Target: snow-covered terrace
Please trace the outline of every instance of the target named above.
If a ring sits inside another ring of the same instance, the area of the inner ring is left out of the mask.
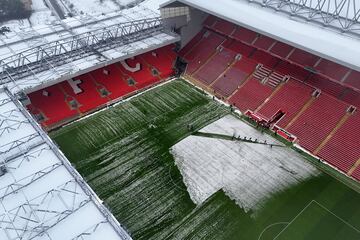
[[[264,3],[281,2],[280,0],[273,1],[243,0],[231,0],[213,1],[210,5],[208,0],[171,0],[162,4],[161,7],[171,6],[172,3],[178,2],[194,8],[199,9],[210,14],[226,20],[281,41],[298,48],[312,53],[358,71],[360,71],[360,38],[355,36],[357,34],[351,34],[351,29],[353,33],[360,30],[353,30],[356,26],[360,26],[358,19],[360,10],[359,9],[360,5],[355,8],[355,15],[348,14],[347,17],[354,18],[346,21],[352,21],[356,24],[346,33],[342,33],[325,24],[319,25],[319,18],[309,19],[295,17],[293,13],[288,13],[284,10],[287,6],[278,9],[269,7]],[[337,13],[338,17],[331,15],[334,4],[329,5],[328,15],[322,13],[321,18],[333,18],[337,21],[341,21],[341,17],[344,17],[345,8],[339,12],[333,11],[333,13]],[[349,12],[353,11],[354,5],[349,5]],[[305,7],[311,8],[315,6],[309,5]],[[304,7],[298,10],[305,11]],[[319,9],[315,9],[314,12],[319,12]],[[311,2],[309,1],[297,1],[300,2]],[[264,4],[257,4],[262,1]],[[330,2],[331,0],[321,2]]]
[[[96,69],[175,42],[179,40],[179,36],[166,30],[163,26],[159,14],[145,7],[140,6],[98,16],[91,16],[87,15],[66,19],[53,26],[37,26],[21,32],[12,32],[4,36],[0,36],[0,84],[6,85],[13,94],[22,91],[33,91]]]
[[[1,89],[0,94],[0,218],[0,240],[21,240],[39,239],[54,240],[87,239],[131,239],[130,237],[106,208],[101,203],[97,197],[55,145],[14,97],[7,89]]]

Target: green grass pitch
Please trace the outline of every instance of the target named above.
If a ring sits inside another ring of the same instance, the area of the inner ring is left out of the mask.
[[[188,124],[192,124],[196,130],[230,113],[229,108],[218,103],[187,83],[181,80],[175,80],[146,92],[129,100],[50,133],[52,137],[72,163],[115,216],[127,229],[134,239],[210,239],[278,239],[360,239],[360,201],[360,194],[354,191],[327,174],[323,174],[272,196],[261,210],[255,214],[250,212],[246,213],[221,191],[217,192],[201,206],[196,206],[191,200],[169,149],[173,145],[189,135]]]

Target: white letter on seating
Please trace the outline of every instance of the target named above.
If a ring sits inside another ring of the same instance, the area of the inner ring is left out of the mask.
[[[79,94],[83,92],[83,91],[78,85],[82,83],[82,81],[78,79],[77,80],[71,79],[69,80],[67,80],[67,81],[73,90],[75,94]]]
[[[136,72],[141,70],[141,66],[140,63],[136,63],[135,67],[130,67],[126,61],[127,60],[123,61],[120,62],[123,67],[130,72]],[[131,59],[135,59],[133,58],[135,57],[131,58]]]

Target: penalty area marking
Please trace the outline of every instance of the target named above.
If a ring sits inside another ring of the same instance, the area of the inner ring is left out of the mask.
[[[178,167],[175,165],[170,165],[168,169],[168,173],[172,183],[175,187],[176,188],[181,191],[184,192],[188,193],[188,191],[186,187],[184,188],[180,186],[176,183],[172,177],[171,172],[173,168],[174,167]],[[183,178],[182,181],[184,181]],[[183,177],[181,174],[180,175]],[[185,183],[184,184],[185,186]]]
[[[277,234],[273,239],[277,239],[292,223],[308,208],[314,201],[315,200],[311,200],[296,216],[288,223],[286,227]]]
[[[271,224],[264,228],[262,232],[260,234],[258,238],[258,240],[261,240],[263,234],[269,229],[274,226],[278,225],[282,225],[289,224],[289,222],[279,222]]]
[[[332,215],[338,219],[346,225],[355,231],[360,234],[360,230],[355,227],[345,220],[337,215],[320,203],[315,200],[311,200],[293,219],[289,222],[285,228],[281,231],[273,238],[274,240],[278,238],[296,219],[311,205],[314,203],[318,206]]]
[[[315,203],[322,208],[337,218],[349,227],[356,231],[358,233],[360,233],[360,230],[355,227],[345,220],[338,216],[330,210],[318,202],[314,200]]]

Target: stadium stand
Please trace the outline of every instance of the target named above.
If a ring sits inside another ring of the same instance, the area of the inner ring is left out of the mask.
[[[190,62],[188,57],[183,58],[189,63],[187,75],[205,84],[215,95],[224,99],[245,113],[249,110],[255,115],[268,120],[275,118],[273,130],[291,136],[291,141],[296,141],[299,145],[328,162],[342,171],[359,179],[360,166],[348,173],[360,156],[359,149],[353,141],[360,133],[354,130],[355,126],[359,126],[358,117],[347,112],[349,106],[360,107],[360,92],[359,73],[314,55],[254,32],[245,28],[234,26],[215,17],[211,16],[205,22],[206,30],[202,30],[201,34],[206,31],[208,35],[215,34],[223,37],[214,44],[205,44],[204,40],[195,46],[190,46],[193,41],[181,50],[181,54],[186,56],[191,55]],[[215,50],[221,43],[221,48],[240,54],[237,60],[229,66],[229,62],[219,51],[214,55]],[[194,59],[201,59],[201,63],[195,67],[201,69],[195,74],[191,70]],[[197,49],[189,54],[191,47]],[[203,50],[212,53],[202,54]],[[228,34],[231,30],[233,34]]]
[[[217,47],[221,45],[221,44],[225,39],[225,38],[215,33],[208,31],[204,33],[204,35],[200,42],[188,53],[187,53],[185,58],[188,62],[187,70],[186,70],[188,74],[192,74],[196,72],[197,69],[209,59],[212,55],[216,53],[216,51]],[[206,48],[204,47],[202,46],[206,46]]]
[[[347,73],[347,72],[351,70],[347,68],[338,64],[325,59],[321,59],[315,67],[316,70],[320,73],[333,79],[339,81],[337,82],[342,82],[343,79]]]
[[[276,41],[266,36],[260,35],[253,44],[255,48],[261,49],[265,51],[269,50],[269,48],[273,46],[276,42]]]
[[[349,116],[348,120],[341,126],[323,148],[319,152],[317,155],[344,172],[348,172],[353,165],[360,159],[360,151],[358,139],[354,137],[360,135],[360,113],[358,112],[353,115]]]
[[[228,97],[242,84],[243,84],[246,79],[252,74],[256,67],[256,63],[248,59],[244,58],[239,61],[237,61],[214,83],[212,87],[216,95],[220,94],[220,95],[224,97]]]
[[[173,51],[173,44],[159,49],[143,54],[132,59],[129,59],[121,63],[116,63],[93,71],[43,89],[28,94],[31,103],[27,107],[32,114],[38,119],[43,126],[49,129],[57,126],[82,115],[98,109],[104,106],[109,102],[132,94],[137,91],[157,83],[173,75],[174,71],[173,67],[177,56]]]
[[[334,129],[341,119],[341,118],[345,116],[348,105],[328,95],[323,93],[294,121],[292,125],[287,127],[286,130],[297,137],[301,146],[312,152],[315,150],[330,133]]]
[[[319,57],[312,54],[304,51],[300,49],[295,49],[290,55],[288,58],[288,60],[294,63],[298,64],[303,67],[312,67],[318,62],[320,58]]]
[[[159,75],[161,79],[167,78],[173,74],[173,67],[175,64],[176,55],[174,51],[172,50],[172,46],[168,46],[168,47],[161,48],[154,51],[149,52],[142,55],[142,59],[147,63],[145,64],[156,69],[159,71]]]
[[[276,124],[281,128],[285,128],[290,121],[291,121],[307,102],[311,99],[311,95],[314,89],[297,81],[291,78],[288,82],[284,83],[280,90],[275,93],[271,98],[267,100],[264,104],[257,112],[269,119],[280,110],[285,114]]]
[[[256,40],[259,35],[257,33],[247,29],[246,28],[238,27],[231,36],[232,37],[239,41],[252,45],[255,40]]]
[[[277,58],[261,50],[256,50],[251,56],[251,58],[255,61],[264,65],[270,68],[276,67],[274,66],[279,63],[280,60]]]
[[[288,75],[295,79],[302,81],[304,81],[309,77],[310,73],[310,72],[296,65],[294,65],[288,62],[282,61],[278,63],[274,69],[276,71],[281,73],[285,75]]]
[[[274,45],[270,48],[270,52],[275,55],[281,58],[282,58],[286,59],[292,52],[293,49],[295,49],[291,46],[290,46],[287,44],[279,42],[276,42],[275,45]]]
[[[204,64],[194,76],[199,80],[208,85],[209,85],[217,79],[231,64],[234,61],[235,57],[235,53],[231,51],[224,49],[218,51],[217,52],[209,61]]]
[[[244,112],[247,110],[251,110],[253,111],[264,102],[267,97],[272,93],[273,89],[270,87],[261,83],[260,81],[253,77],[252,76],[229,100],[229,102],[239,109]]]
[[[75,79],[75,81],[79,81],[79,87],[82,91],[78,93],[75,93],[73,89],[70,85],[68,81],[62,82],[57,85],[67,96],[70,96],[73,100],[74,98],[79,105],[79,107],[78,108],[80,112],[84,113],[96,108],[101,105],[107,102],[108,100],[106,96],[106,95],[101,96],[96,87],[88,76],[84,75]]]
[[[231,35],[236,29],[236,28],[234,24],[229,22],[225,20],[220,19],[214,23],[213,28],[217,30],[219,32],[225,35]]]
[[[236,29],[231,35],[227,35],[228,38],[234,39],[257,49],[261,49],[267,51],[272,55],[290,63],[297,65],[301,68],[306,68],[308,71],[316,73],[326,78],[332,79],[341,85],[347,84],[360,90],[360,82],[355,80],[359,78],[360,72],[352,71],[348,68],[335,63],[299,49],[296,49],[284,43],[279,42],[275,40],[257,33],[245,28],[236,26],[234,23],[232,28],[230,23],[227,22],[227,29]],[[207,28],[220,33],[222,32],[218,24],[214,23],[225,21],[210,15],[205,22]],[[258,53],[254,56],[261,55],[263,54]],[[266,57],[267,60],[270,57]]]
[[[119,69],[113,65],[110,65],[102,69],[99,69],[87,74],[92,80],[100,86],[104,86],[105,89],[110,93],[108,97],[113,100],[117,99],[124,96],[128,93],[132,92],[136,90],[136,88],[127,84]]]
[[[345,80],[344,82],[350,86],[354,87],[355,88],[360,90],[360,80],[359,82],[360,76],[360,72],[352,71],[351,72]]]
[[[225,48],[230,49],[230,50],[247,57],[251,55],[255,50],[255,48],[249,46],[238,41],[233,40],[231,39],[227,39],[225,43],[223,45]]]
[[[41,123],[44,125],[51,125],[77,116],[79,112],[75,109],[71,109],[66,101],[66,98],[64,94],[57,85],[54,85],[38,91],[29,94],[29,98],[31,99],[31,105],[27,107],[31,113],[36,115],[41,112],[43,120]],[[39,119],[39,116],[34,116],[38,119]]]
[[[318,75],[311,75],[308,79],[307,77],[306,83],[307,83],[315,87],[316,88],[321,89],[321,91],[325,92],[335,97],[336,98],[340,96],[343,92],[345,89],[346,88],[342,85],[336,83],[322,76]]]
[[[358,108],[360,108],[360,96],[359,92],[356,91],[352,89],[346,88],[343,93],[339,98],[340,99],[353,105],[357,107]]]

